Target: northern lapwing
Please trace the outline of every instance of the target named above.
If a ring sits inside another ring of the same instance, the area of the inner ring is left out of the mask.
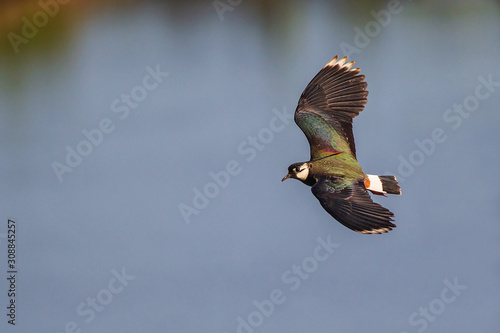
[[[282,179],[295,178],[312,187],[311,191],[326,211],[343,225],[357,232],[365,234],[378,234],[387,232],[397,226],[392,223],[394,215],[391,211],[372,201],[368,191],[378,195],[392,194],[401,195],[401,190],[395,176],[381,176],[365,174],[357,161],[355,145],[352,128],[352,119],[362,111],[367,101],[368,93],[364,75],[360,75],[360,68],[351,69],[355,62],[347,62],[347,56],[340,59],[336,56],[326,64],[307,86],[300,97],[293,119],[306,136],[310,146],[310,161],[295,163],[288,167],[288,174]]]

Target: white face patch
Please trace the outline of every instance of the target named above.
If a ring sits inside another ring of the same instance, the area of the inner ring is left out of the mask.
[[[309,174],[309,167],[307,163],[303,163],[305,164],[301,165],[299,171],[296,172],[296,177],[301,180],[304,181],[306,180]]]

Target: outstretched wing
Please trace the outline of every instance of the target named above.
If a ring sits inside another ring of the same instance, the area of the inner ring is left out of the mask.
[[[304,133],[309,141],[312,160],[327,156],[337,152],[349,153],[356,158],[355,144],[352,129],[352,119],[362,111],[367,101],[368,91],[366,91],[367,84],[364,80],[364,75],[359,75],[359,68],[350,70],[354,62],[346,63],[347,57],[340,59],[336,56],[326,64],[307,86],[301,96],[294,117],[295,121]]]
[[[322,178],[311,189],[313,193],[327,212],[343,225],[357,232],[367,234],[378,234],[387,232],[397,226],[392,223],[394,214],[387,209],[372,201],[370,196],[364,186],[362,181],[353,183],[345,186],[344,180],[332,178]]]

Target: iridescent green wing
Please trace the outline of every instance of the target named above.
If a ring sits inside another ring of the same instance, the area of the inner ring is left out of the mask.
[[[311,161],[338,152],[348,153],[356,158],[355,144],[352,129],[352,119],[362,111],[367,101],[368,90],[366,91],[367,84],[364,80],[364,75],[359,75],[360,69],[351,69],[355,62],[346,63],[347,57],[339,59],[336,55],[329,63],[325,65],[306,87],[299,100],[294,119],[309,141],[311,153]]]
[[[392,223],[394,214],[382,206],[373,202],[362,181],[346,184],[345,179],[323,177],[318,180],[311,190],[325,210],[338,221],[345,226],[357,232],[367,234],[374,234],[384,233],[389,231],[397,226]]]

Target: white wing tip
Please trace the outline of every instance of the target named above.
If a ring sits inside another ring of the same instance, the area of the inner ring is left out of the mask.
[[[358,231],[359,233],[366,234],[377,234],[386,233],[391,230],[393,229],[391,228],[378,228],[380,229],[376,229],[366,230]]]
[[[333,67],[337,63],[338,57],[336,54],[325,66],[325,67],[329,66]]]
[[[337,65],[342,68],[350,69],[355,63],[354,61],[348,62],[346,64],[346,62],[348,58],[349,57],[345,56],[339,60],[338,55],[337,55],[331,59],[324,67],[333,67]]]
[[[338,65],[341,67],[343,67],[343,66],[347,60],[347,56],[345,56],[338,61]]]

